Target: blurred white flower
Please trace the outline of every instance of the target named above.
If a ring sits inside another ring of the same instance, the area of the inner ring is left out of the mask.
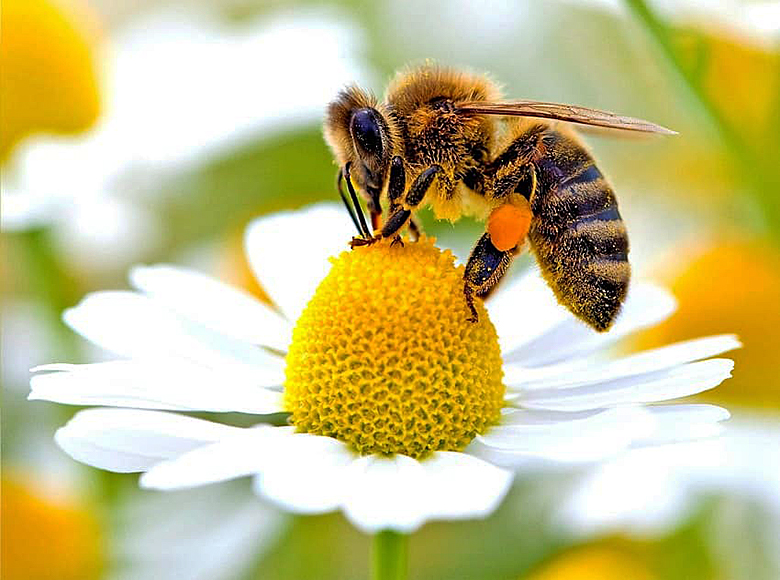
[[[643,450],[605,463],[581,479],[557,516],[564,529],[579,536],[625,532],[641,535],[662,534],[680,524],[696,506],[696,499],[714,493],[753,499],[759,502],[770,518],[780,524],[780,425],[776,417],[739,414],[727,424],[721,438],[691,442]]]
[[[328,101],[344,84],[354,81],[370,82],[370,74],[355,57],[362,41],[349,21],[316,11],[289,13],[229,24],[208,16],[171,10],[140,17],[112,35],[105,50],[104,72],[106,101],[103,117],[92,132],[76,138],[36,138],[21,145],[2,176],[2,229],[17,230],[53,223],[58,229],[58,239],[76,264],[85,257],[101,261],[101,265],[137,260],[156,244],[162,227],[137,198],[156,191],[155,186],[161,176],[198,162],[246,140],[260,138],[285,128],[318,121]]]
[[[228,485],[218,488],[186,490],[164,495],[143,493],[134,494],[123,503],[115,515],[112,537],[112,550],[115,570],[108,575],[107,580],[239,580],[245,578],[284,529],[284,518],[282,514],[257,501],[245,486]]]
[[[751,2],[740,0],[651,0],[647,3],[665,18],[676,22],[713,25],[743,36],[748,40],[772,43],[780,39],[780,3],[774,0]],[[603,8],[618,13],[627,13],[624,0],[565,0],[570,3]]]
[[[70,404],[124,407],[83,410],[55,435],[60,446],[75,459],[114,472],[143,472],[142,487],[175,490],[254,474],[257,492],[289,510],[311,514],[340,509],[362,530],[413,530],[428,520],[485,517],[499,505],[512,479],[512,469],[529,469],[550,464],[589,462],[611,457],[627,449],[715,435],[728,412],[712,405],[654,405],[712,388],[731,375],[732,361],[708,358],[740,346],[733,336],[708,337],[612,360],[604,360],[605,348],[629,333],[660,321],[671,313],[675,303],[665,291],[647,284],[635,283],[618,322],[609,333],[596,334],[559,306],[537,272],[505,285],[488,305],[498,336],[496,368],[486,369],[484,376],[502,372],[507,392],[498,391],[499,424],[482,428],[466,448],[455,444],[412,458],[394,450],[390,456],[371,451],[361,455],[341,439],[265,425],[244,429],[163,411],[200,411],[264,414],[288,411],[281,389],[290,379],[289,359],[286,379],[284,354],[296,345],[291,329],[330,268],[327,258],[342,251],[351,224],[342,210],[326,203],[305,211],[260,218],[249,227],[246,239],[248,257],[259,280],[282,314],[242,292],[197,273],[172,266],[138,267],[130,275],[137,292],[97,292],[65,313],[65,321],[82,336],[126,359],[87,365],[54,364],[36,368],[30,398]],[[470,387],[449,399],[446,380],[459,381],[466,373],[462,349],[472,327],[444,330],[426,357],[442,357],[442,364],[417,358],[418,378],[428,376],[446,399],[440,408],[420,401],[411,384],[402,405],[412,404],[415,419],[401,431],[428,433],[424,412],[436,415],[444,438],[453,424],[485,419],[464,402],[479,388],[487,398],[490,384]],[[434,307],[420,299],[389,305],[404,320],[417,320]],[[343,403],[361,416],[375,416],[381,407],[372,397],[362,399],[344,384],[342,393],[356,398]],[[400,332],[399,327],[388,328],[381,311],[355,311],[352,320],[371,320],[378,334]],[[467,324],[456,308],[447,308],[450,318],[437,311],[436,323]],[[364,335],[351,332],[338,343],[367,349]],[[322,422],[339,420],[323,407],[315,411]],[[387,298],[405,288],[383,286],[380,296]],[[339,303],[364,304],[345,293]],[[447,297],[465,309],[459,292]],[[431,276],[438,276],[433,263],[424,262]],[[411,346],[400,345],[402,363]],[[392,406],[382,423],[394,422]],[[460,280],[449,262],[445,271]],[[338,325],[337,336],[348,332]],[[400,263],[401,253],[389,261]],[[384,346],[375,336],[368,340]]]
[[[29,378],[29,367],[51,357],[56,350],[56,338],[47,326],[45,307],[38,302],[31,300],[12,299],[5,297],[0,308],[0,333],[4,339],[0,343],[0,351],[3,363],[0,369],[0,380],[5,388],[25,389]]]

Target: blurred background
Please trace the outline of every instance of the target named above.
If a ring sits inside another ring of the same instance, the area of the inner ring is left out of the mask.
[[[89,362],[105,357],[65,327],[59,314],[93,289],[126,288],[129,265],[162,261],[186,264],[263,295],[250,276],[241,248],[242,229],[256,215],[334,198],[335,167],[321,137],[322,110],[340,87],[353,80],[381,95],[387,80],[399,67],[426,59],[491,73],[509,96],[576,103],[652,120],[680,131],[675,138],[631,140],[588,137],[601,168],[611,178],[632,238],[634,271],[671,287],[680,305],[669,322],[631,338],[630,349],[645,348],[710,333],[735,332],[743,339],[733,379],[699,399],[726,405],[734,414],[722,439],[637,452],[595,469],[521,477],[501,509],[486,521],[429,524],[410,540],[412,579],[616,579],[771,580],[780,578],[780,83],[780,2],[723,0],[573,0],[569,1],[355,0],[3,0],[0,93],[2,200],[2,576],[5,580],[190,579],[358,579],[367,571],[369,538],[352,529],[340,514],[294,518],[260,502],[244,482],[168,494],[138,491],[135,476],[107,474],[76,464],[54,446],[52,435],[77,409],[26,400],[30,367],[47,362]],[[424,228],[463,257],[481,230],[477,223],[441,224],[423,214]]]

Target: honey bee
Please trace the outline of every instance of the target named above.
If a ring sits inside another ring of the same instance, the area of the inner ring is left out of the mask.
[[[337,187],[360,235],[351,241],[352,248],[388,238],[401,245],[400,231],[407,226],[413,240],[420,233],[412,213],[429,204],[437,219],[456,220],[465,214],[486,221],[486,229],[472,250],[464,272],[464,296],[474,322],[478,319],[473,297],[488,297],[528,239],[542,273],[555,295],[572,313],[599,332],[611,327],[626,297],[630,276],[628,236],[612,189],[570,123],[628,131],[669,134],[674,132],[646,121],[577,106],[525,100],[504,101],[498,87],[485,76],[428,64],[398,74],[389,86],[383,102],[356,86],[346,87],[328,107],[323,133],[339,165]],[[365,201],[372,221],[370,230],[359,204],[357,189]],[[351,209],[341,186],[344,180],[355,209]],[[382,201],[388,204],[387,218],[382,222]]]

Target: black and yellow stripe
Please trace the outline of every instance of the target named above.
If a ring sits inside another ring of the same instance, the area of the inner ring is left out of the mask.
[[[607,330],[614,321],[626,296],[630,277],[630,267],[627,256],[629,250],[627,232],[619,212],[614,192],[585,149],[574,136],[551,130],[545,134],[539,158],[533,161],[537,179],[537,185],[530,199],[533,216],[529,238],[543,274],[561,302],[579,317],[599,331]]]

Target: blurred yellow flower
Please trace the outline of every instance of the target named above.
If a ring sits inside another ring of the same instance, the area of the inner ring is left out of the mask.
[[[99,523],[85,504],[69,497],[52,497],[43,490],[38,488],[32,478],[12,478],[5,475],[2,480],[2,566],[1,575],[4,580],[90,580],[99,578],[103,567],[104,550]]]
[[[769,73],[780,69],[780,52],[777,48],[719,31],[689,29],[680,31],[680,44],[684,58],[692,69],[700,70],[699,81],[703,89],[716,107],[741,134],[744,138],[759,139],[766,141],[776,138],[775,132],[768,123],[777,113],[777,95],[780,88],[780,75]]]
[[[98,38],[94,21],[84,6],[74,0],[2,0],[2,43],[0,49],[0,118],[2,125],[0,140],[0,160],[4,160],[15,144],[26,136],[36,132],[75,133],[89,128],[97,119],[100,109],[99,91],[95,59],[95,50]]]
[[[642,349],[706,333],[728,330],[736,333],[746,347],[733,355],[737,368],[732,381],[726,387],[702,396],[709,400],[727,401],[749,406],[780,408],[780,360],[777,355],[777,347],[780,343],[780,253],[776,248],[760,240],[734,239],[678,252],[692,256],[683,270],[663,275],[680,303],[677,312],[665,322],[643,333],[639,338],[637,348]]]
[[[780,86],[780,46],[773,46],[715,28],[693,27],[675,29],[675,46],[685,69],[693,71],[696,84],[739,141],[743,143],[753,161],[767,173],[780,166],[780,149],[777,134],[778,97]],[[611,146],[609,164],[618,182],[629,184],[638,191],[652,190],[653,195],[665,195],[673,199],[670,211],[676,212],[686,210],[712,215],[714,210],[732,218],[735,193],[745,189],[744,162],[732,157],[733,153],[713,131],[712,125],[683,98],[681,93],[673,93],[667,97],[679,107],[666,122],[681,133],[674,138],[641,145],[644,154],[638,155],[635,147],[623,147],[619,141]]]
[[[541,567],[536,573],[531,575],[530,580],[656,580],[658,576],[650,571],[641,559],[620,548],[609,545],[597,544],[580,548],[576,548],[565,552]]]

